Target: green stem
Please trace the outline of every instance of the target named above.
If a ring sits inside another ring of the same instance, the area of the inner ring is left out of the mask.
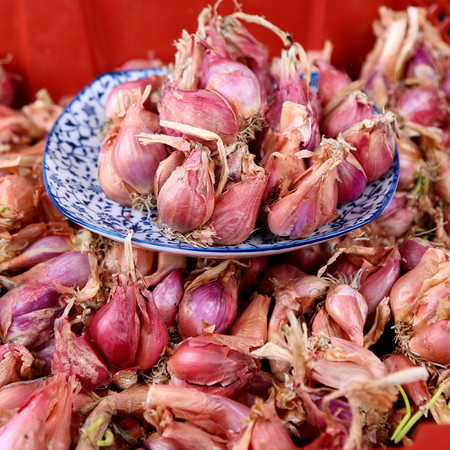
[[[425,183],[425,193],[428,194],[430,186],[430,179],[427,177],[426,176]]]
[[[99,440],[97,441],[97,445],[100,447],[104,447],[111,446],[114,442],[114,435],[110,429],[108,428],[105,433],[104,438],[103,440]]]
[[[413,190],[414,193],[418,194],[420,191],[422,183],[422,178],[423,180],[422,174],[419,172],[417,172],[417,180]]]
[[[403,398],[406,408],[406,413],[402,420],[397,427],[390,439],[395,440],[397,436],[402,430],[410,418],[411,416],[411,409],[410,405],[409,400],[404,390],[401,386],[398,385],[397,387],[401,394]]]
[[[102,422],[102,417],[99,417],[87,430],[83,430],[82,434],[82,438],[87,438],[92,431],[99,427]]]
[[[434,404],[446,388],[447,388],[449,383],[443,382],[429,401],[423,408],[415,413],[397,436],[393,443],[399,443],[401,440],[424,414],[424,409],[428,411]]]

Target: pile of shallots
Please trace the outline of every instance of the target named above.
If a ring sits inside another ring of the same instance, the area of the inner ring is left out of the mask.
[[[155,198],[162,222],[175,232],[221,244],[246,237],[261,220],[280,235],[303,236],[334,217],[337,202],[350,201],[390,166],[395,138],[400,154],[400,183],[394,198],[378,220],[345,236],[280,255],[221,260],[195,258],[132,247],[132,233],[120,244],[77,227],[55,209],[42,183],[41,166],[46,136],[62,109],[43,90],[32,104],[12,110],[5,95],[0,96],[0,448],[119,449],[347,449],[410,444],[424,421],[450,425],[450,241],[449,144],[450,48],[426,19],[424,10],[415,8],[400,13],[383,8],[374,27],[377,40],[355,83],[330,63],[329,46],[311,62],[296,43],[269,67],[266,52],[240,22],[250,18],[241,12],[222,18],[205,9],[195,35],[182,34],[171,80],[145,80],[139,89],[117,90],[110,104],[112,120],[101,151],[99,175],[106,193],[124,205]],[[308,86],[310,70],[320,70],[318,94]],[[374,115],[374,104],[384,113]],[[233,96],[237,85],[242,96]]]
[[[337,206],[354,200],[362,194],[367,184],[383,176],[392,164],[395,152],[395,115],[391,112],[381,113],[363,90],[362,81],[353,82],[346,74],[336,74],[334,68],[324,59],[309,60],[303,48],[288,35],[260,17],[239,12],[222,18],[210,7],[204,9],[198,19],[198,30],[193,34],[184,33],[177,43],[177,52],[169,76],[154,76],[120,84],[113,89],[106,103],[107,133],[101,147],[98,170],[100,186],[110,199],[125,206],[145,205],[157,208],[157,224],[166,234],[200,245],[234,245],[245,241],[256,228],[268,228],[274,235],[295,238],[308,237],[319,227],[337,218]],[[267,27],[279,35],[286,47],[279,56],[270,60],[267,50],[244,26],[246,20]],[[318,89],[309,85],[313,71],[319,78]]]

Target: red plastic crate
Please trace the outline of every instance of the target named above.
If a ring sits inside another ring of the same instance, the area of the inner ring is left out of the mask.
[[[28,99],[44,86],[56,100],[64,95],[74,95],[99,74],[111,70],[132,58],[146,58],[149,53],[165,62],[173,61],[175,51],[173,43],[180,35],[183,28],[195,32],[198,13],[210,2],[206,0],[167,0],[163,2],[144,0],[0,0],[0,61],[12,55],[12,62],[6,67],[24,76],[28,91]],[[403,9],[409,5],[429,5],[430,16],[448,38],[450,26],[450,4],[448,0],[431,1],[391,0],[363,2],[356,0],[317,0],[311,1],[289,0],[279,0],[275,3],[269,0],[241,0],[241,4],[245,12],[264,16],[284,30],[291,32],[296,40],[307,49],[321,49],[326,38],[334,44],[333,61],[337,66],[346,70],[355,78],[367,52],[372,48],[375,39],[372,32],[372,21],[377,18],[379,6],[385,5],[395,10]],[[281,48],[279,38],[257,26],[249,28],[275,53]],[[232,0],[224,0],[218,11],[224,16],[235,8]]]

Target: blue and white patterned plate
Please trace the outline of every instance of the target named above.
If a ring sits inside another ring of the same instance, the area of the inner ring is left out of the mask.
[[[54,126],[48,138],[43,165],[45,185],[53,202],[62,213],[74,222],[96,233],[118,241],[123,241],[132,228],[134,232],[133,237],[134,245],[153,250],[199,257],[224,258],[236,258],[275,254],[289,251],[331,239],[343,235],[372,221],[386,208],[395,191],[398,179],[399,165],[397,152],[393,166],[383,177],[368,185],[363,195],[356,200],[339,208],[339,217],[331,223],[320,227],[308,238],[294,240],[285,238],[276,237],[266,230],[255,231],[245,242],[238,245],[222,247],[198,248],[181,241],[164,237],[152,221],[156,217],[156,213],[151,217],[147,218],[137,211],[132,211],[113,202],[106,197],[99,185],[97,175],[97,164],[101,141],[101,134],[105,118],[104,106],[108,95],[114,86],[122,82],[148,76],[154,73],[162,73],[157,69],[147,69],[103,74],[86,87],[66,108]]]

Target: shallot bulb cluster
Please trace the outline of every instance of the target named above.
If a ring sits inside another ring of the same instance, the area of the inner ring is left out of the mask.
[[[107,101],[107,116],[112,118],[112,125],[102,145],[99,161],[99,182],[108,198],[129,207],[138,199],[157,210],[159,227],[167,234],[203,246],[241,244],[256,228],[266,227],[276,236],[299,238],[310,236],[317,228],[336,219],[338,205],[353,201],[363,193],[368,183],[383,176],[393,163],[395,152],[395,115],[378,113],[372,101],[361,89],[361,85],[321,58],[313,65],[300,44],[290,41],[280,30],[276,30],[287,47],[271,65],[259,42],[242,25],[246,19],[271,28],[266,22],[248,16],[223,18],[214,11],[206,10],[200,15],[198,30],[192,35],[185,34],[176,42],[177,52],[171,76],[157,86],[157,112],[143,109],[150,87],[144,79],[115,87]],[[309,84],[312,69],[319,73],[319,90],[314,90]],[[329,151],[322,148],[343,145],[343,151]],[[244,33],[248,47],[243,49],[240,34]],[[332,144],[331,138],[342,144]]]

